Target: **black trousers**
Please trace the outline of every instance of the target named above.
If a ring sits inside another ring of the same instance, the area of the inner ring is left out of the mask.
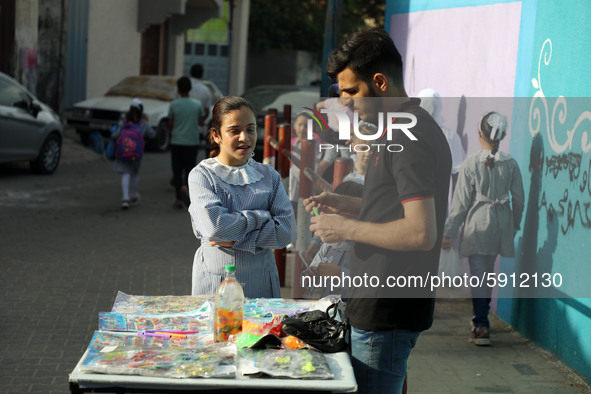
[[[181,200],[181,190],[182,186],[188,186],[188,176],[190,172],[196,165],[198,146],[170,145],[171,153],[171,161],[173,173],[173,177],[176,195],[176,200]]]

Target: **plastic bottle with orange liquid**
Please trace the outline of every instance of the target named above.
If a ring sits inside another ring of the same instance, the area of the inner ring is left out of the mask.
[[[244,295],[241,285],[237,281],[235,275],[236,265],[225,265],[225,278],[217,288],[215,296],[214,333],[215,342],[227,342],[230,335],[235,335],[242,331]]]

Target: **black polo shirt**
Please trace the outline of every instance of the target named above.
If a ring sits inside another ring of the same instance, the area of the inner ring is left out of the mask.
[[[428,287],[420,288],[410,283],[410,276],[420,276],[426,279],[430,275],[437,275],[440,250],[447,206],[451,166],[451,153],[446,139],[441,129],[429,114],[419,106],[420,99],[411,99],[391,112],[406,112],[416,116],[417,124],[410,130],[417,140],[412,142],[402,131],[395,130],[390,141],[384,135],[374,143],[365,180],[362,205],[359,219],[364,222],[387,223],[404,217],[403,204],[414,199],[435,198],[437,229],[438,233],[436,245],[429,251],[392,251],[357,242],[352,250],[350,277],[379,277],[381,282],[378,287],[352,285],[346,313],[352,326],[360,329],[374,331],[378,330],[405,329],[415,331],[425,330],[432,325],[435,295]],[[409,279],[406,288],[386,286],[388,276],[403,276]],[[394,123],[409,123],[409,118],[397,118]]]

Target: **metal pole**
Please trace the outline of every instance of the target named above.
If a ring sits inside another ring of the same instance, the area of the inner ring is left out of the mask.
[[[239,95],[243,93],[245,88],[248,52],[247,50],[248,46],[249,19],[250,9],[250,0],[240,0],[231,3],[231,34],[230,51],[231,57],[229,77],[229,95]]]
[[[306,168],[304,172],[307,177],[313,182],[316,188],[323,192],[329,192],[333,191],[333,189],[332,185],[310,168]]]
[[[323,48],[322,69],[326,71],[326,65],[328,57],[331,52],[336,46],[338,38],[340,34],[340,27],[342,16],[343,0],[328,0],[327,4],[325,24]],[[321,93],[321,97],[326,97],[331,83],[329,77],[324,73],[322,74]]]
[[[284,152],[289,152],[291,129],[289,123],[283,123],[279,125],[279,138],[277,150],[278,152],[277,169],[281,176],[284,188],[288,191],[289,179],[289,167],[290,163],[289,158]],[[274,250],[275,259],[277,267],[281,286],[285,286],[286,268],[286,248]]]

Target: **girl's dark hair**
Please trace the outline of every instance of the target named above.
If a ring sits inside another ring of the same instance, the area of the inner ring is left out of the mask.
[[[208,139],[210,146],[210,150],[209,157],[212,158],[218,156],[220,152],[220,148],[214,138],[214,133],[221,137],[221,129],[223,117],[230,112],[245,107],[249,108],[256,117],[256,112],[252,104],[242,97],[238,96],[226,96],[216,102],[213,108],[212,113],[211,125],[209,130]]]
[[[480,123],[480,131],[485,139],[492,144],[491,156],[494,156],[498,150],[500,141],[506,136],[507,122],[505,116],[496,112],[491,111],[483,117]],[[485,165],[491,169],[494,168],[494,157],[489,156],[485,161]],[[493,129],[493,125],[496,125],[497,130],[494,138],[491,138],[491,133]],[[495,118],[491,126],[491,117]]]
[[[142,116],[142,110],[139,108],[131,105],[125,116],[125,118],[128,122],[137,123],[141,120]]]

